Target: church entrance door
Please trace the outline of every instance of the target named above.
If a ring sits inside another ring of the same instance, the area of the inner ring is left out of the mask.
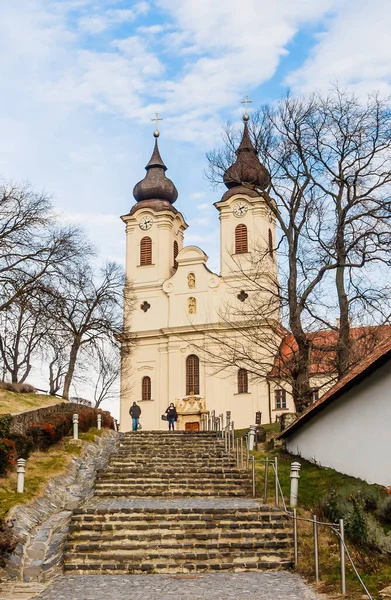
[[[185,423],[185,430],[188,431],[199,431],[200,427],[200,424],[197,422],[187,422],[189,423]]]

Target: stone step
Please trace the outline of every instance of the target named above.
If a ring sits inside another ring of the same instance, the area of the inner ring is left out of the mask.
[[[174,489],[176,488],[165,490],[140,490],[136,488],[129,491],[123,489],[113,490],[102,490],[98,488],[95,491],[95,496],[112,498],[121,496],[128,497],[154,497],[174,498],[199,497],[207,497],[211,498],[216,497],[228,497],[243,498],[247,496],[246,490],[234,490],[224,489],[226,490],[206,489],[200,490],[199,488],[191,489]]]
[[[152,526],[146,529],[137,529],[132,523],[132,531],[122,523],[106,529],[103,523],[100,528],[96,526],[70,525],[69,545],[84,541],[93,542],[99,540],[103,543],[121,540],[125,540],[142,542],[147,541],[161,541],[170,542],[191,540],[250,541],[254,541],[261,535],[264,541],[285,541],[291,543],[291,530],[283,529],[277,531],[269,527],[261,526],[248,528],[242,531],[228,527],[212,527],[208,529],[203,526],[194,527],[186,524],[175,528],[171,526],[165,530],[158,525]]]
[[[105,556],[109,554],[117,554],[122,558],[140,556],[144,557],[153,555],[154,557],[176,555],[180,552],[205,551],[209,553],[222,550],[227,551],[231,550],[235,552],[264,551],[268,552],[269,550],[286,552],[285,556],[289,556],[291,544],[288,539],[254,541],[247,539],[236,539],[213,537],[202,539],[185,539],[172,537],[165,539],[157,539],[133,540],[129,539],[89,541],[71,540],[67,545],[66,557],[83,558],[93,558],[93,555]]]
[[[104,473],[97,478],[97,482],[108,484],[114,483],[127,484],[141,484],[144,482],[152,483],[157,482],[186,484],[197,484],[201,486],[205,484],[228,485],[240,485],[250,481],[249,475],[244,477],[239,474],[223,475],[219,476],[213,473],[209,474],[205,473],[200,476],[196,477],[190,474],[181,474],[177,476],[174,473],[168,474],[164,472],[160,474],[155,472],[141,471],[137,473],[129,474],[127,472],[120,474]]]

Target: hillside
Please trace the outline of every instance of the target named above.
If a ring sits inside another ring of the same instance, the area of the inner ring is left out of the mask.
[[[0,390],[0,414],[4,414],[21,412],[38,408],[40,408],[63,402],[65,401],[63,399],[43,394],[21,394],[5,390]]]

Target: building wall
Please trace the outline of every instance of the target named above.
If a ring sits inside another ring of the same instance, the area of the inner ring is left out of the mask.
[[[391,377],[391,360],[388,363],[342,396],[287,439],[287,450],[292,453],[314,461],[323,466],[333,468],[340,472],[363,479],[370,483],[375,483],[386,486],[391,485],[390,449],[391,445],[391,403],[390,399]]]

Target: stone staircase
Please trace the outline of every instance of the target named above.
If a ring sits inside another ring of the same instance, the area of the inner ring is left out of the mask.
[[[138,432],[123,435],[118,452],[113,455],[107,468],[98,475],[94,497],[83,507],[74,511],[65,556],[65,572],[82,574],[101,573],[182,573],[219,570],[242,571],[291,567],[292,560],[292,539],[290,525],[284,513],[250,499],[250,479],[248,473],[237,468],[234,457],[225,454],[223,441],[211,433],[201,432]]]

